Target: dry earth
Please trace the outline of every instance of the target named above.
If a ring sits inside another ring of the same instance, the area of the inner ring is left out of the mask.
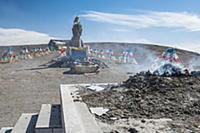
[[[119,67],[119,65],[114,65],[112,64],[110,69],[105,69],[101,71],[98,75],[76,75],[62,74],[68,69],[64,68],[47,68],[43,69],[39,66],[50,61],[50,60],[57,55],[55,53],[48,56],[40,57],[29,60],[25,60],[17,62],[10,64],[0,64],[0,128],[6,126],[14,126],[21,113],[39,112],[41,104],[49,103],[54,104],[60,103],[59,85],[62,84],[90,83],[115,82],[121,82],[127,80],[129,75],[125,73],[130,70],[142,69],[140,68],[133,68],[129,66],[125,66]],[[117,51],[118,49],[121,50],[123,46],[125,49],[128,48],[136,47],[136,44],[112,43],[111,44],[105,43],[94,43],[90,47],[98,48],[102,48],[106,49],[112,47]],[[183,61],[185,65],[190,64],[191,60],[197,57],[199,58],[199,54],[194,53],[181,50],[178,50],[177,52],[179,56]],[[144,52],[148,52],[148,56],[152,54],[147,51],[154,51],[154,55],[159,55],[164,51],[165,47],[152,46],[144,45],[145,46],[137,51],[142,52],[142,49],[145,48]],[[139,63],[144,62],[146,61],[142,58]],[[0,54],[3,49],[7,49],[0,47]],[[16,47],[17,51],[22,47]],[[129,124],[135,124],[130,122]],[[198,61],[195,62],[198,63]],[[121,123],[121,121],[118,122]]]
[[[125,80],[129,77],[125,74],[127,73],[120,72],[114,68],[112,69],[105,69],[101,71],[98,75],[72,75],[62,74],[67,70],[64,68],[51,68],[41,69],[39,66],[50,61],[56,54],[50,54],[52,55],[41,57],[36,58],[29,60],[25,60],[10,64],[0,64],[0,127],[9,126],[13,126],[21,114],[22,113],[39,112],[41,104],[47,103],[51,103],[51,104],[60,102],[59,89],[59,85],[62,84],[88,83],[92,83],[97,82],[95,83],[108,82],[120,82]]]

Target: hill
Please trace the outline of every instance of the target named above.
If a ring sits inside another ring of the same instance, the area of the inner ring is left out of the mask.
[[[97,49],[101,50],[101,49],[105,50],[106,49],[111,49],[116,52],[121,52],[127,50],[133,50],[137,52],[137,54],[141,54],[139,55],[145,54],[145,56],[152,57],[156,57],[161,55],[163,51],[170,47],[156,45],[154,44],[133,43],[128,43],[110,42],[86,42],[85,44],[90,46],[90,48]],[[196,52],[189,51],[181,49],[177,49],[177,53],[180,58],[184,64],[185,65],[187,65],[191,63],[191,61],[195,60],[200,57],[200,54]],[[48,46],[48,44],[35,44],[33,45],[26,45],[8,46],[0,46],[0,54],[9,47],[11,47],[18,53],[22,48],[27,47],[28,49],[37,48],[44,48]],[[67,40],[63,40],[65,41],[68,43],[70,42]],[[143,58],[143,56],[141,59],[142,62]],[[61,44],[56,44],[59,45]],[[67,43],[66,45],[68,45]]]

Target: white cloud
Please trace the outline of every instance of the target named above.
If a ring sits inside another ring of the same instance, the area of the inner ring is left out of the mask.
[[[37,44],[48,43],[48,41],[49,41],[51,37],[47,34],[38,32],[25,30],[21,29],[13,28],[5,29],[7,28],[0,28],[0,44],[1,46],[14,45],[20,45],[33,44]]]
[[[172,28],[176,28],[183,29],[189,31],[200,31],[200,16],[196,14],[193,14],[185,12],[162,12],[150,11],[146,11],[132,15],[128,14],[123,14],[111,13],[92,11],[90,11],[80,16],[89,20],[100,22],[103,22],[112,24],[126,26],[136,28],[142,28],[159,27]]]
[[[123,28],[114,28],[110,30],[113,30],[111,31],[120,32],[130,32],[131,30]]]

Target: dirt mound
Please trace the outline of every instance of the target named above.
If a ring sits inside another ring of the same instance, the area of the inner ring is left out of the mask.
[[[87,103],[89,106],[96,107],[104,107],[109,109],[108,113],[99,117],[102,121],[112,122],[113,118],[126,118],[130,117],[135,118],[172,118],[173,120],[188,121],[189,125],[196,127],[199,120],[200,122],[200,77],[190,76],[166,77],[156,76],[149,73],[141,73],[131,77],[121,86],[112,88],[108,90],[82,95],[83,101]]]

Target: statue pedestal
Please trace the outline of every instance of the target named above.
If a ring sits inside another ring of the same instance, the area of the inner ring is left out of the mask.
[[[73,37],[71,40],[71,45],[72,47],[76,47],[80,48],[83,47],[83,43],[82,40],[78,37]]]

